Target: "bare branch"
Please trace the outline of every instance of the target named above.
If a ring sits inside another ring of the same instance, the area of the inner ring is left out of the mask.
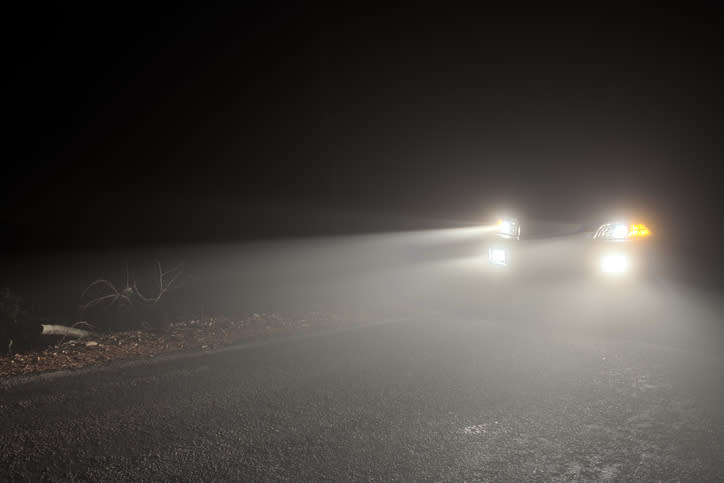
[[[161,293],[157,297],[153,298],[144,296],[140,291],[137,286],[136,282],[134,280],[133,285],[133,289],[135,293],[141,301],[145,302],[154,303],[158,301],[160,297]]]
[[[112,282],[104,279],[99,279],[90,284],[82,293],[81,298],[82,300],[86,296],[91,288],[101,285],[111,291],[111,294],[101,295],[91,300],[85,304],[81,304],[79,307],[81,311],[87,310],[89,308],[110,300],[107,305],[110,306],[121,300],[125,301],[128,305],[132,303],[129,297],[129,293],[124,289],[124,293],[120,293],[113,284]]]
[[[41,335],[59,335],[76,337],[80,338],[90,336],[91,332],[84,330],[65,326],[61,325],[45,324],[41,324],[42,330]]]
[[[118,295],[118,291],[115,287],[110,281],[104,279],[100,279],[93,282],[85,289],[81,295],[81,298],[84,297],[91,288],[97,285],[103,284],[105,285],[111,290]]]
[[[159,287],[158,294],[154,297],[150,297],[143,294],[139,289],[135,280],[133,283],[133,290],[140,300],[147,303],[156,303],[161,299],[164,294],[175,287],[176,282],[182,274],[183,262],[172,269],[164,272],[160,261],[155,261],[158,269]],[[171,276],[170,280],[166,280],[167,276]]]
[[[119,305],[134,306],[135,303],[154,304],[159,302],[165,293],[176,288],[183,274],[183,262],[179,264],[170,270],[164,271],[162,264],[157,259],[156,264],[158,272],[158,292],[154,295],[148,295],[141,292],[136,281],[131,279],[128,264],[126,264],[126,287],[120,292],[111,281],[104,279],[98,279],[91,283],[82,293],[79,308],[81,312],[97,306],[104,306],[108,308]]]
[[[96,305],[100,304],[106,300],[111,300],[110,305],[116,302],[120,295],[114,294],[110,294],[105,296],[99,297],[92,300],[85,304],[80,305],[81,310],[84,310]]]
[[[160,293],[164,290],[164,284],[163,282],[164,280],[164,275],[160,261],[156,260],[157,268],[158,266],[159,280],[159,285]],[[159,297],[161,296],[160,295],[159,293]]]
[[[87,329],[91,330],[95,329],[95,327],[87,322],[85,321],[79,321],[72,325],[73,328],[76,328],[80,326],[86,327]]]
[[[170,281],[169,280],[166,284],[167,289],[169,289],[174,285],[177,280],[183,273],[183,263],[181,263],[174,268],[166,272],[165,272],[164,276],[170,274],[174,274]]]

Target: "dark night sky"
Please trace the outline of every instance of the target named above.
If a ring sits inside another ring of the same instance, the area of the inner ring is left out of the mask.
[[[5,154],[1,218],[12,241],[22,245],[39,236],[47,240],[161,240],[242,238],[266,233],[295,235],[305,212],[349,214],[345,229],[377,229],[369,220],[380,214],[435,219],[470,219],[504,202],[530,216],[598,221],[602,213],[627,207],[647,213],[668,228],[683,222],[698,229],[719,224],[722,144],[721,20],[717,11],[599,10],[458,11],[452,16],[438,11],[333,11],[326,9],[254,8],[238,12],[181,10],[91,11],[62,9],[15,12],[7,18],[18,28],[6,34],[7,118],[12,126]]]

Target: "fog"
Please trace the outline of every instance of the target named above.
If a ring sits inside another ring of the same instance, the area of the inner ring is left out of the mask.
[[[171,308],[175,317],[225,316],[234,318],[260,312],[299,314],[316,311],[378,320],[435,316],[489,321],[532,330],[563,331],[573,334],[596,334],[680,346],[695,344],[719,351],[724,341],[721,337],[722,305],[715,288],[694,286],[676,261],[662,249],[654,253],[654,267],[649,273],[613,278],[600,276],[590,258],[591,234],[583,225],[543,222],[529,224],[522,240],[513,246],[509,268],[494,267],[488,263],[488,247],[496,243],[490,227],[481,226],[346,236],[159,247],[154,249],[71,254],[13,259],[5,262],[6,274],[13,273],[14,288],[47,317],[70,323],[77,320],[77,306],[82,289],[97,278],[109,279],[121,288],[125,282],[126,263],[134,277],[145,277],[147,286],[152,287],[155,259],[169,267],[183,260],[187,278]]]
[[[510,267],[493,267],[488,261],[488,247],[499,242],[487,226],[346,236],[160,247],[153,249],[14,259],[14,270],[20,270],[18,290],[62,322],[75,322],[79,292],[92,280],[102,276],[123,287],[126,261],[132,276],[147,283],[157,258],[165,268],[182,259],[189,277],[165,303],[176,318],[241,317],[265,311],[305,317],[310,310],[365,322],[271,338],[226,348],[154,358],[134,366],[115,365],[74,378],[57,378],[55,389],[76,413],[52,424],[16,403],[7,441],[30,440],[41,449],[49,427],[61,427],[66,438],[55,461],[85,461],[94,475],[115,473],[119,467],[97,462],[107,453],[136,451],[128,463],[133,477],[149,472],[146,456],[150,437],[172,469],[185,477],[199,471],[232,479],[249,478],[249,463],[265,474],[309,475],[309,480],[358,467],[358,475],[406,475],[414,479],[449,470],[448,479],[465,479],[489,468],[498,479],[525,479],[537,471],[603,479],[640,474],[708,481],[720,472],[724,397],[720,374],[724,363],[723,305],[717,288],[693,284],[676,257],[652,245],[652,271],[633,277],[606,277],[598,273],[591,257],[591,232],[581,225],[548,223],[528,224],[527,237],[510,244]],[[18,388],[17,400],[26,401],[36,385]],[[318,457],[325,448],[341,448],[342,455]],[[256,448],[271,448],[260,465]],[[84,448],[99,439],[98,455]],[[87,432],[89,413],[99,433]],[[50,408],[58,418],[55,406],[38,404],[32,411]],[[204,466],[215,458],[223,460],[211,470]],[[194,443],[192,453],[177,452]]]

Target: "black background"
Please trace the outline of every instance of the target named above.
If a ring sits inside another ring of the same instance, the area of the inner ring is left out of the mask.
[[[5,146],[1,219],[6,247],[49,250],[143,243],[228,240],[261,237],[403,229],[480,220],[502,205],[527,217],[597,223],[614,214],[628,212],[644,216],[682,250],[705,249],[720,263],[722,82],[719,11],[670,9],[514,10],[347,10],[293,7],[254,7],[238,10],[73,8],[57,7],[8,11],[5,49],[7,142]]]

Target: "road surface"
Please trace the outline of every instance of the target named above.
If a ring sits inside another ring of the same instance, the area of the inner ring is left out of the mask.
[[[384,269],[368,264],[338,267],[311,283],[273,283],[289,304],[327,299],[373,313],[366,326],[257,341],[219,351],[177,355],[138,362],[119,362],[103,368],[4,382],[0,387],[0,480],[147,480],[219,481],[236,480],[367,480],[390,481],[613,479],[709,481],[724,479],[724,358],[720,302],[714,296],[658,279],[616,284],[588,278],[529,274],[513,277],[479,271],[474,255],[450,259],[444,249],[409,254],[401,264],[384,261]],[[534,248],[544,258],[560,259],[580,242],[571,240]],[[297,269],[319,266],[309,250],[298,261]],[[350,258],[349,253],[324,251],[326,257]]]

